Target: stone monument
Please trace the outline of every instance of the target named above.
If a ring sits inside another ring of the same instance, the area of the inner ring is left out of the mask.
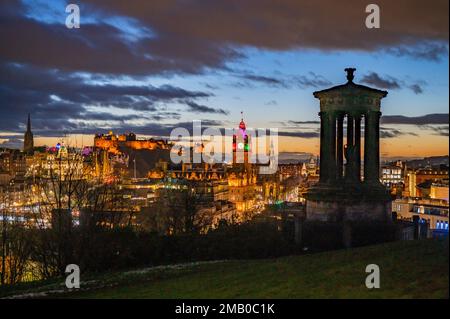
[[[353,83],[355,68],[346,68],[348,83],[320,91],[314,92],[314,97],[320,100],[320,179],[317,185],[311,188],[306,195],[306,220],[312,220],[337,222],[354,221],[391,221],[391,199],[389,193],[379,180],[379,164],[380,160],[379,141],[379,128],[381,99],[385,97],[388,92]],[[363,130],[364,150],[363,163],[361,159],[361,148],[362,132]],[[364,167],[363,174],[361,167],[362,162]],[[344,128],[346,133],[344,145]]]

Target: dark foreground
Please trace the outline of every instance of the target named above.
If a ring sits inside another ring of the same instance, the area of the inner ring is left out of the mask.
[[[167,266],[103,275],[81,284],[81,291],[67,293],[61,288],[39,294],[21,295],[25,297],[91,298],[448,298],[448,239],[400,242],[307,255],[285,257],[276,259],[196,263],[177,266]],[[380,267],[381,289],[368,289],[365,285],[366,274],[365,269],[368,264],[376,264]],[[34,291],[46,291],[42,288]]]

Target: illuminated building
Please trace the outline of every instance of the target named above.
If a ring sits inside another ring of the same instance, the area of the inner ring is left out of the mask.
[[[423,169],[413,170],[408,171],[405,177],[405,188],[404,197],[421,197],[420,190],[417,186],[425,182],[429,181],[433,183],[440,183],[444,181],[449,179],[449,173],[448,169],[434,168],[427,168]]]
[[[414,216],[418,216],[421,221],[426,221],[430,225],[430,229],[448,230],[449,214],[449,210],[448,201],[437,199],[421,199],[405,198],[395,200],[392,204],[392,211],[396,212],[399,219],[409,220],[412,221]]]
[[[435,199],[439,199],[448,201],[449,199],[449,185],[447,180],[447,183],[432,183],[432,184],[430,188],[430,198]]]
[[[31,156],[26,156],[26,177],[32,179],[33,181],[37,178],[49,179],[57,177],[59,179],[64,180],[68,178],[75,180],[76,179],[87,179],[93,177],[93,167],[88,157],[83,155],[74,149],[70,149],[65,146],[64,143],[57,143],[56,147],[50,147],[44,152],[36,152]]]
[[[405,165],[400,161],[398,161],[394,164],[387,164],[382,166],[380,170],[380,180],[383,185],[389,190],[392,195],[398,198],[401,197],[404,193],[405,188],[404,183],[404,176],[406,169],[406,163]]]
[[[227,176],[229,188],[229,201],[235,203],[236,207],[241,219],[244,220],[249,216],[256,212],[257,206],[256,196],[257,184],[257,167],[253,165],[249,162],[250,148],[249,144],[250,138],[246,130],[246,124],[242,118],[239,124],[238,134],[234,134],[232,143],[233,157],[232,167],[227,172]]]
[[[193,224],[199,227],[200,232],[206,232],[210,229],[218,226],[220,222],[225,220],[230,223],[238,221],[235,205],[228,201],[228,185],[225,179],[215,180],[210,180],[211,176],[203,175],[200,179],[199,175],[191,179],[184,178],[185,174],[180,172],[172,172],[170,176],[161,181],[155,183],[154,194],[154,200],[150,202],[148,207],[144,207],[138,216],[138,221],[144,229],[156,231],[165,234],[173,234],[183,227],[183,220],[192,218]]]
[[[295,164],[296,163],[291,163],[289,164],[280,164],[278,165],[278,169],[281,181],[288,179],[292,177],[297,177],[302,175],[303,168],[306,167],[305,163],[301,163]]]
[[[240,164],[248,165],[249,163],[250,143],[249,145],[250,140],[250,136],[246,133],[246,125],[242,117],[238,129],[238,133],[233,135],[232,149],[233,153],[233,166]]]
[[[318,167],[317,162],[318,164],[318,159],[316,159],[313,157],[312,156],[306,165],[307,173],[310,176],[319,176],[318,171]]]
[[[23,180],[26,172],[26,158],[27,158],[26,154],[17,150],[6,150],[0,154],[0,170],[10,175],[13,180],[19,181]]]
[[[258,175],[258,190],[261,195],[261,199],[264,203],[268,204],[272,204],[281,199],[281,185],[280,180],[281,178],[279,170],[275,174],[264,174]]]
[[[9,184],[12,179],[12,175],[8,172],[2,171],[0,169],[0,185],[5,185]]]
[[[394,165],[385,165],[381,167],[381,181],[386,187],[391,188],[396,185],[402,183],[403,183],[403,179],[402,168],[398,166]]]

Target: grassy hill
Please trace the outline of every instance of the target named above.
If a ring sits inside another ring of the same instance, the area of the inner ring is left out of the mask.
[[[67,298],[448,298],[448,239],[401,242],[315,254],[262,260],[228,261],[197,263],[174,266],[163,266],[118,273],[107,274],[82,284],[85,290],[68,293],[58,292],[50,296]],[[369,264],[377,264],[380,268],[381,276],[381,288],[369,290],[365,286],[365,267]]]

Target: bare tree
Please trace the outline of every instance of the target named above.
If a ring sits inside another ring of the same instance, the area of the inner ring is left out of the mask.
[[[1,261],[0,266],[0,283],[1,285],[17,283],[23,279],[24,273],[27,268],[30,264],[29,262],[32,246],[32,241],[27,230],[24,226],[25,217],[12,212],[10,203],[11,201],[8,188],[0,190],[1,224],[1,238],[0,257]]]
[[[92,168],[84,165],[82,154],[76,152],[64,154],[60,152],[55,157],[50,159],[45,170],[41,168],[40,173],[35,179],[30,196],[34,200],[31,204],[34,215],[34,226],[36,230],[38,246],[33,255],[41,267],[41,275],[45,278],[64,273],[66,265],[73,261],[72,233],[73,213],[80,210],[86,203],[86,198],[91,186],[88,180],[89,173]]]
[[[170,235],[184,234],[188,233],[192,234],[205,232],[212,222],[212,216],[204,210],[202,210],[202,202],[199,195],[195,190],[195,183],[187,181],[179,188],[165,188],[158,190],[157,201],[148,209],[143,212],[141,218],[141,223],[151,230],[155,230],[161,234]]]

